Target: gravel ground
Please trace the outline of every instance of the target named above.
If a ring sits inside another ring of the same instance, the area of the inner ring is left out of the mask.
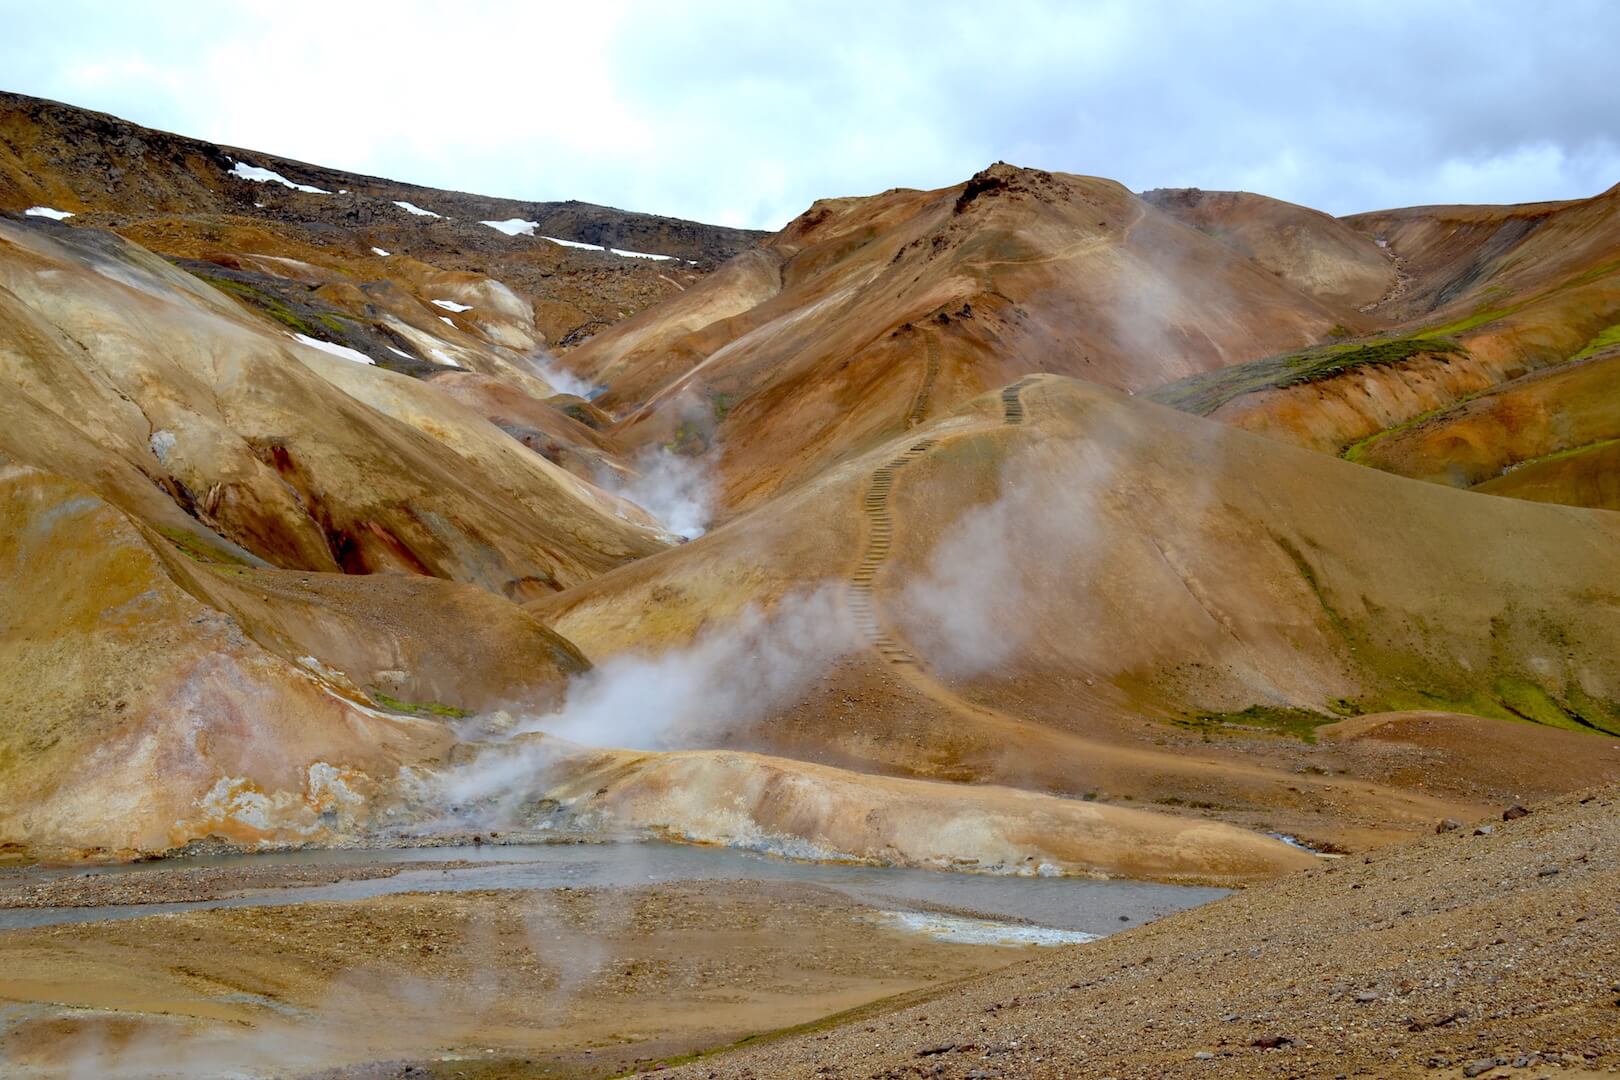
[[[1620,789],[1609,788],[1533,808],[1529,816],[1473,823],[1411,844],[1333,863],[1092,944],[1070,948],[951,986],[921,1004],[713,1057],[657,1075],[699,1078],[856,1077],[952,1077],[976,1080],[1004,1077],[1531,1077],[1620,1076]]]
[[[363,866],[276,865],[142,869],[124,872],[83,874],[43,881],[0,881],[0,908],[101,907],[213,900],[237,896],[252,890],[325,885],[347,880],[368,880],[391,877],[403,870],[430,865],[401,863]],[[434,868],[451,868],[459,864],[439,863]]]

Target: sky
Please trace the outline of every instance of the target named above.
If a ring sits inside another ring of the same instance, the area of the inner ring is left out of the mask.
[[[722,224],[777,229],[818,198],[957,184],[992,161],[1110,177],[1134,189],[1187,186],[1255,191],[1339,214],[1393,206],[1456,202],[1513,202],[1589,196],[1620,182],[1620,83],[1612,72],[1620,2],[1596,0],[1314,3],[1078,0],[646,2],[530,3],[331,0],[111,2],[0,0],[0,87],[110,112],[151,127],[398,180],[522,199],[576,199]]]

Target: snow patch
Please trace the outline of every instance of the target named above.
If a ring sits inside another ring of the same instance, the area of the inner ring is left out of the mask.
[[[678,261],[677,257],[667,255],[639,252],[623,249],[611,248],[611,253],[618,256],[632,258],[639,258],[663,261]]]
[[[542,236],[541,238],[561,246],[572,248],[598,251],[602,251],[606,250],[603,246],[549,236]]]
[[[23,211],[26,216],[44,217],[57,221],[62,221],[75,215],[71,212],[66,212],[43,206],[34,206]]]
[[[278,183],[290,189],[316,194],[332,194],[329,191],[312,186],[293,182],[274,171],[237,162],[230,171],[230,175],[245,180],[259,183],[270,182]]]
[[[453,301],[439,299],[435,299],[430,302],[434,305],[452,312],[458,313],[471,310],[471,305],[460,304]]]
[[[456,324],[449,318],[441,315],[440,319],[446,324],[455,329]]]
[[[432,211],[419,207],[408,201],[394,201],[394,205],[411,214],[418,216],[437,218],[442,216]]]
[[[432,356],[443,365],[458,368],[462,368],[460,364],[442,350],[435,348],[428,350]]]
[[[392,346],[385,346],[389,351],[403,358],[410,360],[415,360],[414,356]]]
[[[481,223],[510,237],[523,236],[534,236],[539,223],[534,221],[526,221],[520,218],[515,218],[502,221],[485,220]]]
[[[392,253],[378,247],[373,246],[371,249],[372,253],[380,257],[388,257]]]
[[[344,346],[295,333],[291,336],[302,343],[338,357],[365,364],[374,365],[375,361],[370,357],[354,349]]]

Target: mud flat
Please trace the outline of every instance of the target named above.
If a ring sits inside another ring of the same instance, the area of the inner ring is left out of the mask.
[[[999,968],[1049,944],[1065,952],[1106,933],[1210,900],[1220,891],[1125,882],[1017,878],[790,862],[729,851],[653,843],[298,852],[271,856],[219,856],[90,869],[42,869],[0,878],[0,938],[0,1057],[6,1076],[601,1076],[807,1024]]]

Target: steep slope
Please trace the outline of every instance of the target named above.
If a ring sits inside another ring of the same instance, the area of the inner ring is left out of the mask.
[[[1371,782],[1360,753],[1312,740],[1311,729],[1345,713],[1443,707],[1484,715],[1533,740],[1537,724],[1620,733],[1615,607],[1607,601],[1620,557],[1620,525],[1607,514],[1485,498],[1382,475],[1064,378],[1027,378],[824,474],[701,538],[537,603],[533,609],[628,684],[654,677],[671,687],[658,703],[668,727],[613,727],[585,701],[536,726],[601,744],[753,747],[813,761],[950,780],[976,780],[1200,813],[1347,845],[1370,844],[1479,806],[1481,797],[1434,797],[1413,781]],[[1615,745],[1607,736],[1586,735],[1595,749]]]
[[[107,115],[17,94],[0,93],[0,212],[42,205],[77,215],[76,222],[111,227],[151,249],[174,257],[204,257],[218,251],[315,258],[338,269],[377,268],[376,248],[451,271],[493,275],[513,286],[532,304],[549,342],[589,333],[684,287],[705,269],[753,245],[763,234],[572,202],[539,203],[450,192],[348,173],[250,150],[226,147],[142,127]],[[512,236],[489,227],[483,221],[514,222],[527,232]],[[666,256],[663,260],[618,256],[611,249]],[[579,245],[568,247],[544,239],[548,235]]]
[[[1597,348],[1590,356],[1538,371],[1461,400],[1458,404],[1380,433],[1348,449],[1349,459],[1418,478],[1501,493],[1514,493],[1533,477],[1558,474],[1573,478],[1572,467],[1587,454],[1600,452],[1620,435],[1620,347]],[[1589,497],[1573,487],[1560,486],[1545,500],[1620,509],[1620,505],[1594,491]]]
[[[482,419],[421,382],[309,348],[241,311],[232,300],[123,241],[87,230],[0,223],[0,293],[6,390],[29,409],[0,433],[0,449],[45,469],[65,469],[129,512],[217,547],[221,541],[287,569],[408,572],[473,582],[497,593],[526,598],[571,584],[661,546],[651,523],[633,524],[634,509],[549,464]],[[150,510],[156,483],[180,511]]]
[[[1059,372],[1129,390],[1319,340],[1335,325],[1371,326],[1353,307],[1306,293],[1254,261],[1104,180],[996,165],[961,185],[932,192],[897,190],[869,198],[821,201],[769,241],[670,302],[597,336],[565,358],[570,369],[608,387],[597,403],[622,418],[620,433],[629,443],[670,442],[689,451],[720,444],[721,503],[732,511],[757,504],[852,452],[863,450],[1029,370]]]
[[[1376,335],[1182,379],[1150,392],[1155,399],[1281,439],[1397,472],[1461,486],[1490,484],[1485,490],[1581,505],[1611,506],[1603,481],[1602,443],[1608,438],[1606,366],[1620,314],[1620,188],[1587,200],[1508,207],[1427,207],[1355,216],[1344,223],[1375,237],[1396,258],[1403,281],[1371,314],[1395,325]],[[1503,472],[1529,462],[1534,471],[1511,479]],[[1583,462],[1577,453],[1587,446],[1599,454]]]
[[[1218,240],[1315,297],[1365,310],[1390,296],[1399,279],[1397,268],[1385,249],[1364,232],[1318,211],[1247,192],[1204,191],[1199,189],[1158,189],[1142,193],[1143,200]]]
[[[214,834],[235,840],[331,838],[353,833],[356,808],[403,764],[440,753],[453,739],[442,718],[518,695],[546,700],[586,665],[575,649],[507,602],[469,586],[423,578],[356,578],[262,570],[193,560],[79,483],[0,455],[0,706],[9,720],[0,736],[0,856],[33,858],[120,854],[165,849]]]

